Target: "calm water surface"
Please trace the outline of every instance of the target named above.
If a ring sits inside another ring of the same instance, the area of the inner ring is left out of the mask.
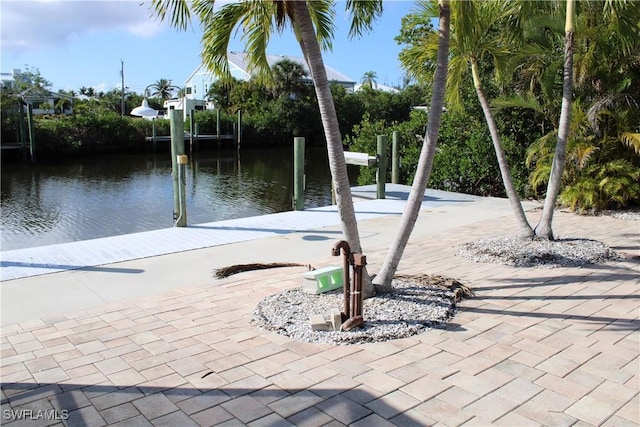
[[[168,152],[152,155],[111,157],[89,160],[74,160],[63,164],[45,165],[8,164],[2,166],[1,225],[1,250],[6,250],[68,242],[171,227],[173,223],[173,193],[171,175],[171,160]],[[246,149],[238,154],[236,150],[220,151],[202,151],[193,154],[186,169],[187,215],[189,225],[291,210],[293,189],[293,153],[291,148],[268,149]],[[307,147],[305,207],[325,206],[331,203],[330,180],[326,150]]]

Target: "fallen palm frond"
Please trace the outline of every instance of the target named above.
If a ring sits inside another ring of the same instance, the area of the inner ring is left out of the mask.
[[[456,303],[461,301],[462,299],[474,297],[475,295],[472,289],[464,285],[457,280],[449,277],[436,275],[420,274],[418,275],[396,275],[395,278],[412,280],[418,283],[429,286],[438,286],[450,290],[453,294],[453,299]]]
[[[307,264],[293,263],[288,263],[276,262],[274,263],[261,263],[239,264],[229,266],[218,269],[215,272],[215,277],[219,279],[225,278],[235,274],[250,271],[283,267],[287,267],[302,266],[306,267],[310,270],[315,270],[312,266]]]

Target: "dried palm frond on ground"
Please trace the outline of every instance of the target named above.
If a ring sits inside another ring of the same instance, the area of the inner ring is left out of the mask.
[[[250,271],[266,269],[285,267],[303,266],[308,268],[309,270],[313,270],[314,268],[308,264],[292,263],[274,262],[276,263],[261,263],[239,264],[229,266],[218,269],[215,272],[215,277],[219,279],[225,278],[235,274]]]
[[[456,254],[477,262],[492,263],[508,265],[519,267],[576,267],[619,259],[619,255],[613,250],[601,242],[593,240],[580,238],[566,238],[551,240],[537,238],[531,239],[522,239],[515,236],[503,236],[482,239],[461,245],[456,248]]]
[[[421,275],[396,275],[395,279],[402,279],[414,281],[425,286],[439,286],[452,292],[453,296],[454,302],[459,302],[463,299],[475,296],[473,290],[459,282],[458,280],[444,276],[423,274]]]
[[[316,343],[349,344],[384,341],[412,336],[451,320],[456,311],[456,304],[461,298],[473,295],[471,290],[456,280],[441,276],[420,275],[416,276],[397,276],[393,281],[394,292],[382,294],[364,300],[363,308],[364,324],[362,328],[356,328],[349,331],[312,331],[309,322],[310,315],[323,315],[326,319],[331,310],[342,308],[342,290],[317,295],[307,294],[300,289],[288,290],[267,297],[261,301],[253,312],[252,323],[260,328],[278,333],[293,339]]]

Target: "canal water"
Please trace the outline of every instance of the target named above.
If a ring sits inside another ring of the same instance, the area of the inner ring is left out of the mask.
[[[3,164],[1,175],[1,251],[61,243],[173,227],[173,191],[171,175],[171,159],[167,152],[152,155],[137,155],[106,157],[89,160],[70,160],[63,163],[31,165],[23,164]],[[293,150],[289,147],[264,149],[204,151],[194,153],[186,167],[187,224],[196,224],[287,211],[292,209],[293,184]],[[325,149],[307,147],[305,207],[327,206],[331,203],[331,181]]]

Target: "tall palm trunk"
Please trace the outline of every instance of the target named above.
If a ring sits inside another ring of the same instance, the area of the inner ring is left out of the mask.
[[[569,128],[571,117],[572,92],[573,84],[573,56],[574,34],[574,0],[567,0],[566,7],[565,30],[565,52],[563,75],[563,95],[557,141],[542,214],[538,224],[535,229],[536,236],[549,239],[553,239],[552,221],[553,215],[560,189],[565,163]]]
[[[424,138],[417,169],[407,203],[402,215],[395,238],[388,252],[380,272],[374,279],[374,283],[379,290],[390,290],[391,283],[418,217],[426,187],[433,163],[444,102],[447,74],[449,52],[450,16],[449,0],[439,0],[439,33],[437,62],[432,93],[427,130]]]
[[[352,252],[362,252],[350,186],[336,111],[320,48],[306,2],[302,1],[293,1],[294,21],[295,29],[303,54],[308,65],[313,80],[326,139],[330,170],[336,195],[336,201],[341,221],[343,235],[349,244]],[[371,296],[376,293],[370,280],[365,280],[364,298]]]
[[[520,236],[524,238],[529,238],[533,237],[534,233],[527,219],[519,197],[515,188],[503,148],[500,139],[496,123],[483,90],[479,75],[477,62],[475,58],[471,58],[471,63],[472,73],[474,84],[478,99],[480,103],[489,129],[505,189],[520,229]]]

